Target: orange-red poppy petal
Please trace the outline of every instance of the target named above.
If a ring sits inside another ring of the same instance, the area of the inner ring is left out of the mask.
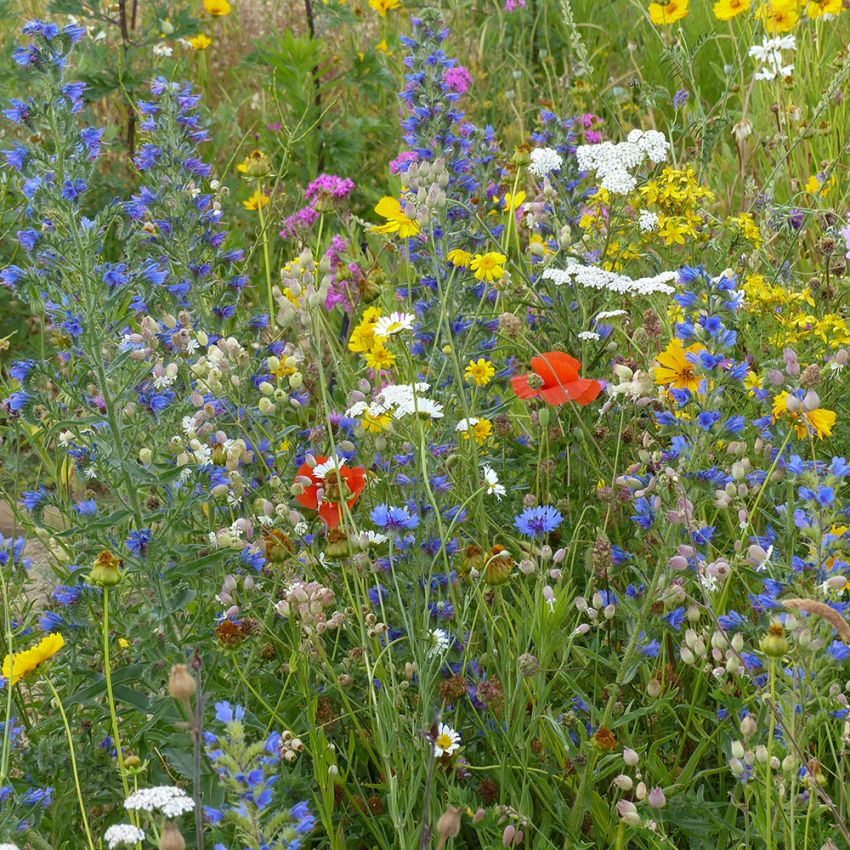
[[[528,384],[528,376],[525,375],[511,377],[511,383],[513,391],[519,398],[526,399],[537,397],[539,395],[539,391],[531,388]]]
[[[334,529],[340,524],[341,518],[341,506],[337,503],[324,501],[319,507],[318,513],[329,529]]]
[[[558,384],[565,385],[579,378],[580,362],[566,353],[557,351],[550,351],[531,359],[531,365],[533,369],[544,381],[544,386],[553,386]]]
[[[580,379],[572,384],[576,394],[573,396],[573,400],[580,405],[586,405],[593,401],[598,397],[602,390],[602,385],[597,381],[590,379]]]

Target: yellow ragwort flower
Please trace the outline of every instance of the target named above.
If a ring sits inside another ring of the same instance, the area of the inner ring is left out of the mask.
[[[376,213],[387,220],[385,224],[372,226],[372,231],[387,234],[397,234],[401,238],[411,238],[420,232],[419,224],[404,212],[398,199],[385,195],[374,208]]]
[[[46,636],[37,644],[27,649],[12,655],[6,655],[2,667],[2,677],[14,684],[23,677],[56,654],[65,644],[64,638],[58,633],[51,633]]]
[[[456,267],[464,268],[468,268],[473,258],[472,253],[459,249],[452,249],[447,256],[447,260]]]
[[[482,357],[477,360],[470,360],[465,370],[464,375],[466,381],[480,387],[486,386],[492,379],[495,374],[495,369],[491,362]]]
[[[196,50],[202,51],[209,47],[212,43],[212,39],[202,33],[188,39],[189,44]]]
[[[806,6],[806,16],[811,19],[816,19],[824,15],[828,15],[837,16],[842,12],[843,8],[842,0],[810,0]]]
[[[651,3],[648,8],[648,13],[653,24],[658,25],[670,25],[686,17],[688,13],[689,0],[670,0],[663,4],[655,2]]]
[[[725,21],[731,20],[740,14],[749,10],[751,4],[751,0],[720,0],[714,3],[713,10],[714,15],[718,20]]]
[[[695,344],[685,348],[680,340],[673,338],[665,350],[657,355],[656,359],[659,365],[653,368],[655,383],[676,389],[685,389],[698,394],[703,378],[695,374],[695,363],[691,361],[705,348],[701,345]]]
[[[356,353],[364,353],[370,350],[375,343],[375,328],[377,321],[381,314],[379,309],[374,307],[369,307],[364,313],[360,322],[353,330],[349,339],[348,346],[349,350]]]
[[[497,252],[488,252],[484,254],[476,254],[472,260],[470,266],[477,280],[486,280],[490,282],[501,279],[504,274],[504,269],[503,267],[507,260],[506,256]]]
[[[369,0],[368,6],[378,12],[381,17],[385,17],[388,11],[394,10],[401,7],[399,0]]]
[[[796,25],[800,18],[796,0],[768,0],[759,7],[756,13],[756,18],[760,20],[767,31],[771,33],[782,33],[791,31]]]
[[[379,371],[391,368],[396,363],[396,356],[382,344],[376,343],[364,354],[367,365],[371,368]]]
[[[250,198],[242,202],[244,208],[251,211],[256,210],[269,204],[269,197],[259,188],[254,191]]]
[[[203,0],[204,7],[208,14],[215,17],[221,17],[229,15],[231,11],[231,6],[228,0]]]

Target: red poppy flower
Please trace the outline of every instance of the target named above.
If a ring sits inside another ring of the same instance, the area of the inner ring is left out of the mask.
[[[316,511],[330,529],[336,528],[341,522],[343,500],[350,509],[357,500],[365,486],[366,476],[366,468],[361,466],[350,468],[343,465],[328,470],[324,477],[315,475],[315,470],[327,462],[328,457],[316,456],[316,468],[304,463],[297,469],[296,477],[308,478],[311,482],[295,500],[305,508]]]
[[[549,405],[561,405],[571,400],[580,405],[586,405],[595,400],[603,388],[600,383],[591,379],[579,378],[580,362],[564,352],[552,351],[530,359],[534,375],[527,375],[516,376],[511,379],[513,390],[518,397],[525,399],[540,398]]]

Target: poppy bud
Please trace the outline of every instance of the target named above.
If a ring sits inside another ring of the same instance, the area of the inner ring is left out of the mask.
[[[780,658],[786,654],[788,650],[788,643],[785,635],[783,626],[779,623],[774,621],[769,627],[768,634],[763,637],[760,643],[760,647],[765,654],[773,658]]]
[[[120,581],[120,560],[107,550],[103,550],[96,558],[93,564],[90,579],[92,584],[103,587],[114,586]]]
[[[450,838],[454,838],[459,834],[461,823],[461,818],[463,809],[461,807],[449,806],[445,812],[439,818],[436,825],[436,830],[438,839],[437,850],[441,850]]]
[[[185,842],[177,827],[172,822],[166,822],[159,846],[159,850],[185,850]]]
[[[194,695],[196,688],[196,683],[194,678],[189,672],[185,664],[176,664],[171,667],[168,685],[168,692],[172,698],[182,701],[187,701]]]

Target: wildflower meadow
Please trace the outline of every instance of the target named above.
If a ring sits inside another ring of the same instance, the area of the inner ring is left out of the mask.
[[[850,850],[850,0],[448,0],[439,7],[406,0],[1,0],[0,38],[0,850],[692,850]]]

